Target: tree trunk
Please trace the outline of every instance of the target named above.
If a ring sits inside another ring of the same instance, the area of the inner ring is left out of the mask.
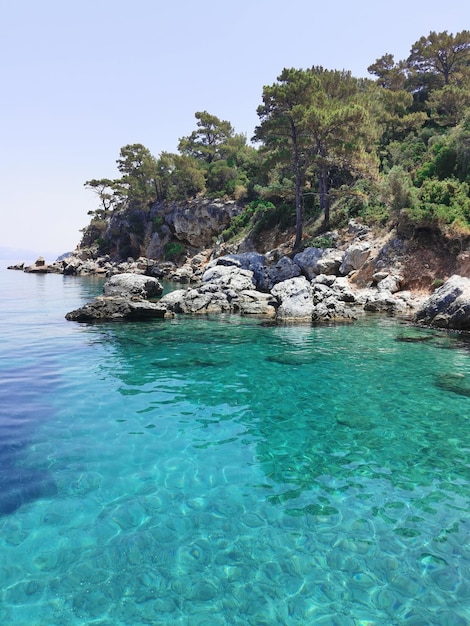
[[[303,207],[302,184],[302,174],[297,143],[297,136],[294,124],[291,124],[293,144],[293,154],[295,177],[295,198],[296,220],[296,228],[295,239],[293,247],[293,251],[298,250],[301,244],[303,229]]]
[[[328,171],[325,167],[321,167],[319,173],[319,177],[318,181],[319,185],[319,192],[320,208],[323,213],[324,217],[324,227],[327,228],[329,227],[330,217],[330,213],[328,187]]]

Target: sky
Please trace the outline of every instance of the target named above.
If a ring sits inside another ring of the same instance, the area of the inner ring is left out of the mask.
[[[231,123],[235,130],[250,139],[258,122],[256,110],[261,103],[263,86],[274,83],[284,67],[307,68],[315,65],[334,70],[349,70],[355,77],[371,77],[366,68],[387,52],[393,54],[396,61],[406,59],[414,42],[431,31],[456,33],[470,28],[470,2],[463,0],[397,0],[390,2],[363,0],[231,0],[75,0],[0,0],[0,247],[27,249],[50,258],[74,249],[80,241],[81,231],[90,221],[89,211],[98,207],[97,197],[83,185],[92,178],[117,178],[116,160],[123,145],[142,142],[156,158],[163,151],[176,152],[179,138],[189,135],[196,127],[195,113],[203,110]]]

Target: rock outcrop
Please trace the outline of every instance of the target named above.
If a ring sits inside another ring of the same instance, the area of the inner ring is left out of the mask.
[[[243,315],[261,315],[271,317],[275,315],[274,299],[271,295],[259,291],[255,288],[253,271],[242,269],[236,265],[215,265],[207,269],[199,286],[174,291],[161,298],[159,306],[168,313],[205,314],[220,313],[235,313]]]
[[[368,311],[411,316],[417,301],[407,292],[401,292],[401,276],[384,271],[376,273],[369,287],[360,289],[351,282],[349,274],[360,268],[369,258],[370,248],[362,244],[356,248],[351,246],[348,250],[309,248],[291,258],[287,256],[263,255],[253,252],[226,255],[211,259],[211,252],[207,250],[198,254],[178,268],[171,264],[162,265],[143,258],[122,263],[107,270],[111,276],[104,286],[104,295],[80,310],[68,314],[67,319],[87,320],[96,319],[134,319],[139,316],[171,317],[176,314],[212,314],[223,313],[266,316],[284,322],[300,321],[329,322],[351,321]],[[191,287],[176,290],[162,297],[158,303],[146,303],[147,299],[161,295],[162,287],[155,275],[169,277],[180,282],[191,283]],[[348,276],[342,276],[342,271],[348,271]],[[328,273],[320,271],[326,268]]]
[[[314,306],[312,295],[312,286],[305,276],[299,276],[277,283],[272,290],[272,294],[278,300],[277,319],[284,321],[294,320],[298,321],[305,320],[311,320]]]
[[[470,330],[470,279],[457,275],[453,275],[440,287],[431,296],[418,311],[415,316],[415,321],[420,324],[428,325],[443,329]]]
[[[233,200],[202,199],[174,202],[157,202],[147,210],[139,209],[114,212],[104,230],[98,232],[93,220],[84,232],[80,246],[83,249],[97,247],[96,241],[100,241],[98,255],[106,251],[114,260],[125,259],[129,257],[136,258],[143,256],[160,260],[178,260],[186,255],[192,256],[201,250],[212,245],[214,240],[218,238],[224,229],[228,227],[232,219],[244,209]]]
[[[72,321],[87,322],[109,320],[137,320],[164,317],[166,312],[157,303],[148,301],[148,298],[157,297],[163,292],[163,287],[156,278],[146,276],[138,274],[125,273],[112,276],[103,286],[104,295],[96,298],[82,307],[66,314],[66,319]]]
[[[85,322],[108,321],[135,320],[140,320],[165,317],[165,311],[158,304],[144,300],[134,300],[124,297],[113,297],[99,296],[92,301],[77,309],[66,314],[66,319],[70,321]]]
[[[160,296],[163,291],[163,287],[157,278],[138,274],[129,273],[115,274],[103,285],[104,296],[117,296],[142,299],[154,298]]]

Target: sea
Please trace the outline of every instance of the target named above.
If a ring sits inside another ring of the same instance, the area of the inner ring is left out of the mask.
[[[469,626],[470,622],[470,342],[465,335],[415,328],[407,321],[374,314],[346,325],[277,324],[258,318],[222,315],[139,322],[86,324],[66,321],[65,314],[102,292],[102,278],[28,274],[7,269],[5,261],[0,271],[0,624],[8,626],[272,625],[359,626]]]

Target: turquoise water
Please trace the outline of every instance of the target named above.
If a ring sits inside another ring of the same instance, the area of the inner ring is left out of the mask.
[[[12,625],[294,625],[470,625],[470,463],[470,346],[457,337],[412,328],[388,317],[371,317],[356,324],[335,327],[281,326],[237,317],[195,318],[127,324],[80,325],[64,320],[64,315],[100,291],[100,280],[1,271],[0,316],[0,623]]]

